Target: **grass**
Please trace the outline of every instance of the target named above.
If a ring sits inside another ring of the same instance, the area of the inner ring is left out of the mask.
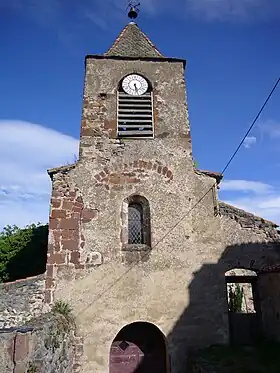
[[[212,346],[202,351],[199,355],[201,358],[210,364],[218,368],[218,371],[225,373],[280,373],[280,343],[263,343],[251,347],[239,346]]]

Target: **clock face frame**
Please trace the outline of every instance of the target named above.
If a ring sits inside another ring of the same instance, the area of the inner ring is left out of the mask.
[[[137,74],[130,74],[123,79],[122,83],[122,87],[125,92],[130,95],[136,96],[140,96],[146,93],[148,89],[148,83],[146,79],[141,76]]]

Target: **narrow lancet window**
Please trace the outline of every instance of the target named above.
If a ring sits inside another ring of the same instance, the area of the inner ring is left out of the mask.
[[[131,244],[143,244],[143,209],[141,205],[142,204],[134,203],[130,203],[128,207],[128,243]]]

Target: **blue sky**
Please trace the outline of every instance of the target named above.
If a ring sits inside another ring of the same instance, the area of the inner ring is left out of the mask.
[[[127,22],[125,11],[127,1],[117,0],[98,1],[92,0],[0,0],[1,49],[0,76],[0,228],[7,224],[23,226],[32,222],[48,221],[50,185],[45,169],[72,162],[77,151],[80,126],[85,54],[105,53]],[[216,171],[221,171],[246,131],[280,73],[280,4],[279,0],[172,0],[142,0],[138,24],[164,55],[187,58],[186,72],[189,110],[193,142],[193,151],[200,168]],[[239,207],[280,223],[280,90],[279,86],[254,129],[225,174],[219,198]]]

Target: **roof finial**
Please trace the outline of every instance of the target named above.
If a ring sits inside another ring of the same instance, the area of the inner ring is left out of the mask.
[[[128,17],[132,19],[136,19],[140,10],[139,11],[140,2],[138,3],[134,0],[130,0],[128,6],[127,10],[129,7]]]

